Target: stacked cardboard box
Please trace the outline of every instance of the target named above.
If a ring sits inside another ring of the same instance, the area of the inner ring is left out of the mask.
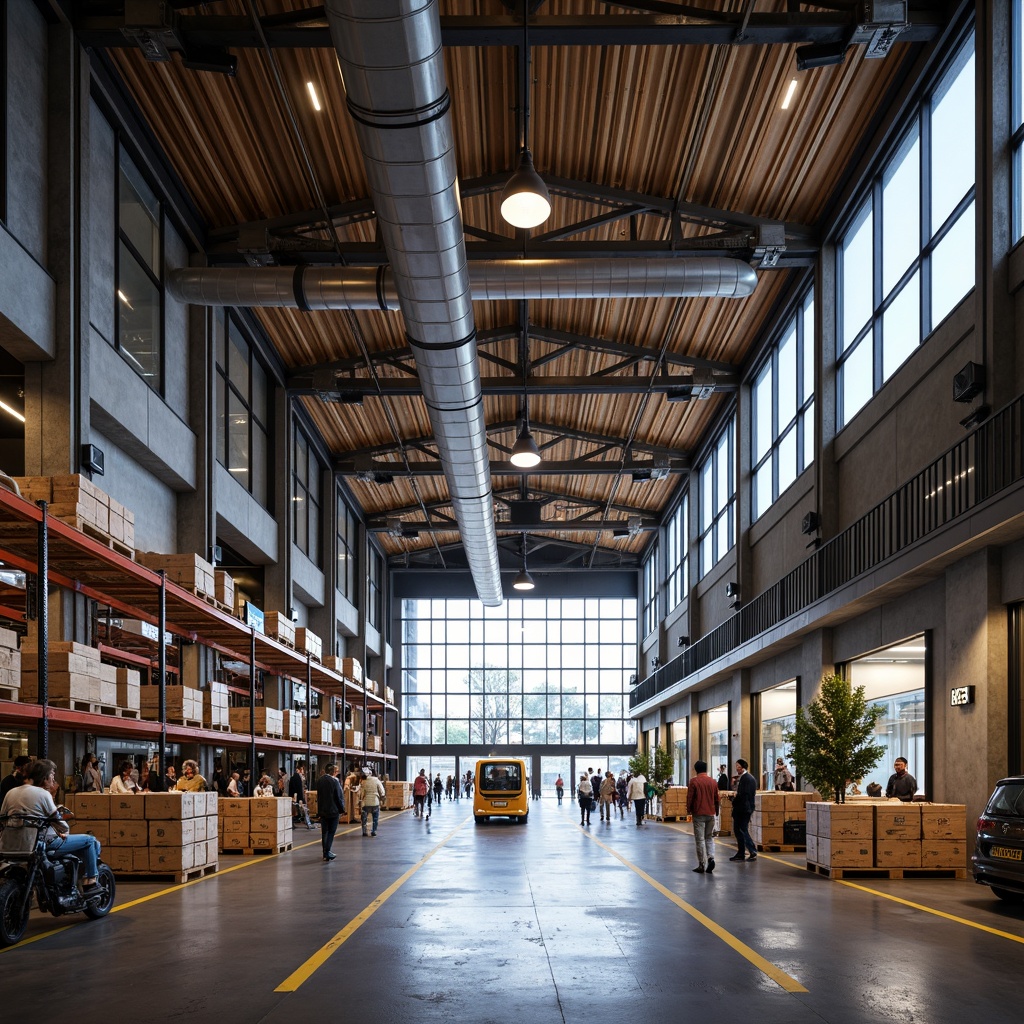
[[[302,653],[308,654],[317,661],[320,661],[322,657],[322,641],[320,637],[311,630],[305,627],[296,627],[295,632],[295,645],[297,650]]]
[[[310,722],[311,730],[311,743],[330,746],[333,742],[333,726],[331,722],[320,719],[315,719]]]
[[[214,569],[214,598],[220,603],[233,611],[235,607],[235,585],[233,577],[227,571]]]
[[[285,738],[296,740],[301,740],[305,738],[305,716],[300,712],[293,710],[285,710],[283,713],[283,733]]]
[[[668,786],[660,799],[661,816],[666,819],[678,819],[687,817],[687,797],[688,787],[682,786]]]
[[[732,803],[736,793],[729,791],[720,791],[720,817],[719,822],[718,835],[730,835],[733,829],[732,820]]]
[[[341,658],[341,673],[344,677],[352,680],[357,683],[361,683],[363,678],[362,667],[359,661],[354,658]]]
[[[255,733],[261,736],[283,738],[283,712],[277,709],[258,706],[254,709],[255,725]],[[229,708],[229,720],[231,731],[235,733],[250,734],[250,708]]]
[[[344,735],[344,748],[351,750],[363,750],[363,734],[360,730],[346,729]]]
[[[203,722],[204,708],[203,691],[186,686],[174,685],[167,685],[165,689],[166,719],[178,723],[201,726]],[[141,688],[141,712],[143,719],[159,721],[159,686],[149,685]]]
[[[134,548],[134,513],[108,495],[82,474],[48,477],[16,477],[22,496],[31,501],[47,501],[50,515],[79,529],[90,528],[122,545],[125,555]]]
[[[959,804],[906,803],[874,800],[843,804],[807,803],[808,864],[824,867],[928,868],[965,870],[968,853],[966,838],[966,807]]]
[[[786,844],[785,823],[789,821],[806,821],[806,807],[808,798],[818,796],[812,793],[775,791],[755,794],[755,811],[751,820],[750,835],[755,844],[767,846],[778,846]],[[789,845],[803,845],[794,843]]]
[[[264,622],[264,631],[267,636],[278,640],[292,647],[295,647],[295,626],[290,617],[279,611],[266,611]]]
[[[153,570],[165,570],[167,580],[195,593],[215,599],[215,588],[214,569],[211,563],[194,553],[169,554],[165,553],[136,551],[136,560],[141,564]]]
[[[382,737],[378,735],[368,735],[366,738],[366,751],[378,753],[382,752]]]
[[[21,686],[21,655],[18,645],[18,637],[13,631],[0,628],[0,691],[9,691],[0,693],[0,697],[8,699],[18,699],[18,692]]]
[[[379,685],[376,680],[366,679],[364,682],[364,688],[370,693],[377,695],[379,695]]]
[[[141,678],[138,670],[121,667],[116,667],[116,700],[118,709],[140,712],[141,706]]]
[[[292,843],[292,805],[289,797],[271,797],[269,798],[223,799],[218,800],[218,811],[220,848],[225,852],[234,851],[278,850]]]
[[[205,727],[216,729],[228,729],[230,724],[229,719],[229,707],[228,690],[226,684],[214,681],[210,683],[209,689],[203,691],[203,723]]]
[[[86,832],[95,835],[102,845],[102,858],[116,874],[174,874],[181,882],[197,869],[216,870],[218,863],[216,795],[207,793],[173,793],[115,796],[104,794],[78,794],[70,798],[70,805],[76,816],[71,829],[77,833]]]
[[[50,703],[71,708],[75,703],[97,705],[112,711],[118,704],[118,668],[102,663],[97,649],[71,641],[51,641],[48,647],[48,698]],[[23,656],[21,682],[23,700],[36,701],[39,695],[37,666],[38,648],[35,638],[26,638],[22,646]]]

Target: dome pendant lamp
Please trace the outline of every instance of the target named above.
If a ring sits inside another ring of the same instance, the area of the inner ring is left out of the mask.
[[[513,589],[520,591],[529,591],[534,589],[535,583],[527,569],[526,558],[526,535],[524,534],[522,540],[521,548],[522,562],[522,568],[513,581]]]
[[[524,229],[537,227],[547,219],[551,210],[550,194],[546,185],[535,169],[528,142],[529,120],[529,103],[530,53],[528,33],[528,0],[524,0],[523,7],[524,38],[520,56],[522,131],[519,166],[509,179],[502,192],[500,208],[502,216],[513,227]]]

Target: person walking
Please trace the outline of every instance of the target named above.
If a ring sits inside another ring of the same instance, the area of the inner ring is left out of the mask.
[[[385,790],[379,779],[373,776],[371,769],[367,766],[363,768],[363,779],[360,786],[362,799],[361,820],[363,836],[376,837],[377,833],[381,800],[385,795]],[[368,833],[367,829],[368,819],[372,814],[372,831]]]
[[[795,788],[793,776],[786,765],[785,760],[781,757],[777,757],[775,766],[773,782],[775,791],[789,792],[794,791]]]
[[[344,808],[344,798],[341,785],[338,779],[338,767],[336,763],[329,763],[317,784],[317,809],[321,824],[323,860],[328,863],[337,857],[332,850],[333,843]]]
[[[755,806],[756,782],[753,776],[748,770],[748,761],[739,758],[736,762],[737,779],[735,795],[733,799],[733,825],[737,839],[738,853],[729,859],[732,861],[757,860],[756,846],[749,835],[749,825]]]
[[[298,764],[289,782],[288,789],[288,795],[293,799],[293,820],[295,824],[304,820],[307,830],[313,830],[315,826],[311,822],[308,811],[305,796],[305,764]]]
[[[600,799],[600,818],[610,823],[612,819],[612,812],[616,799],[616,784],[615,779],[611,771],[606,771],[604,778],[601,782],[599,791]]]
[[[590,816],[593,797],[593,790],[592,785],[586,773],[582,773],[577,788],[577,795],[581,813],[581,826],[586,825],[590,825]]]
[[[414,817],[423,818],[425,815],[425,802],[427,798],[429,787],[429,781],[426,776],[426,770],[421,768],[418,774],[414,780],[413,788],[414,808]]]
[[[637,772],[629,781],[627,791],[628,798],[633,802],[635,810],[637,827],[641,827],[644,823],[644,816],[646,808],[646,791],[647,779],[641,772]]]
[[[443,783],[441,779],[440,773],[437,773],[433,783],[434,802],[440,806],[443,789]]]
[[[716,781],[707,774],[707,763],[701,759],[694,763],[694,775],[689,781],[687,789],[687,813],[692,816],[692,820],[698,864],[693,870],[698,873],[713,872],[715,867],[714,846],[713,836],[715,820],[720,811],[720,792]]]
[[[555,782],[555,786],[558,806],[562,805],[564,793],[564,781],[559,773]]]

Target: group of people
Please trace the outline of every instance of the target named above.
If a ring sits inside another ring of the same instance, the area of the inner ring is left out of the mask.
[[[648,796],[648,783],[644,774],[620,772],[618,779],[610,770],[595,773],[592,768],[581,774],[575,789],[581,815],[581,826],[591,825],[591,810],[599,809],[600,820],[610,822],[616,809],[620,818],[624,818],[626,808],[632,803],[635,810],[637,827],[643,826]],[[559,774],[555,782],[556,795],[560,806],[564,795],[564,781]]]
[[[440,804],[443,795],[450,801],[459,800],[463,792],[468,799],[473,792],[474,780],[473,772],[469,770],[461,777],[451,774],[442,782],[440,771],[431,780],[425,768],[421,768],[413,781],[414,817],[429,817],[432,803]]]
[[[359,773],[354,770],[347,776],[343,787],[339,779],[339,769],[337,763],[328,763],[316,785],[317,807],[321,830],[323,860],[326,864],[337,858],[332,848],[341,817],[346,811],[347,793],[356,793],[362,828],[362,836],[377,837],[381,802],[386,794],[384,786],[367,765]]]
[[[147,761],[143,761],[139,767],[131,759],[123,759],[119,765],[117,775],[112,778],[109,787],[109,792],[114,795],[126,795],[150,793],[205,791],[208,787],[206,781],[200,773],[198,763],[190,758],[183,762],[180,777],[172,763],[168,764],[163,776]],[[75,777],[75,790],[79,793],[104,793],[104,785],[98,757],[94,753],[88,752],[83,757]]]

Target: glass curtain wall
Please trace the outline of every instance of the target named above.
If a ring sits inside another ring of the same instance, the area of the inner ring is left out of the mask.
[[[849,662],[848,677],[854,687],[864,686],[867,702],[882,704],[887,711],[876,727],[876,740],[886,748],[886,753],[872,771],[857,784],[862,793],[869,783],[876,782],[884,788],[893,770],[893,760],[900,755],[908,759],[908,772],[917,780],[919,793],[925,792],[927,764],[925,704],[926,698],[925,673],[926,638],[921,635]]]
[[[473,745],[485,750],[498,745],[545,745],[617,746],[636,743],[636,724],[626,719],[629,676],[636,672],[637,612],[636,599],[552,599],[508,600],[495,609],[469,599],[405,599],[402,603],[403,652],[402,727],[404,745]]]
[[[729,712],[728,703],[702,713],[702,748],[703,758],[708,764],[710,773],[717,777],[719,767],[724,765],[727,773],[731,777],[733,769],[729,756]]]
[[[792,770],[789,760],[791,747],[782,740],[784,735],[795,728],[797,701],[797,680],[791,680],[758,694],[761,724],[761,772],[760,789],[765,790],[774,790],[774,772],[776,759],[781,756],[786,759],[787,766]]]
[[[689,718],[677,721],[672,724],[674,771],[674,783],[685,786],[692,773],[692,767],[688,758],[688,746]]]

